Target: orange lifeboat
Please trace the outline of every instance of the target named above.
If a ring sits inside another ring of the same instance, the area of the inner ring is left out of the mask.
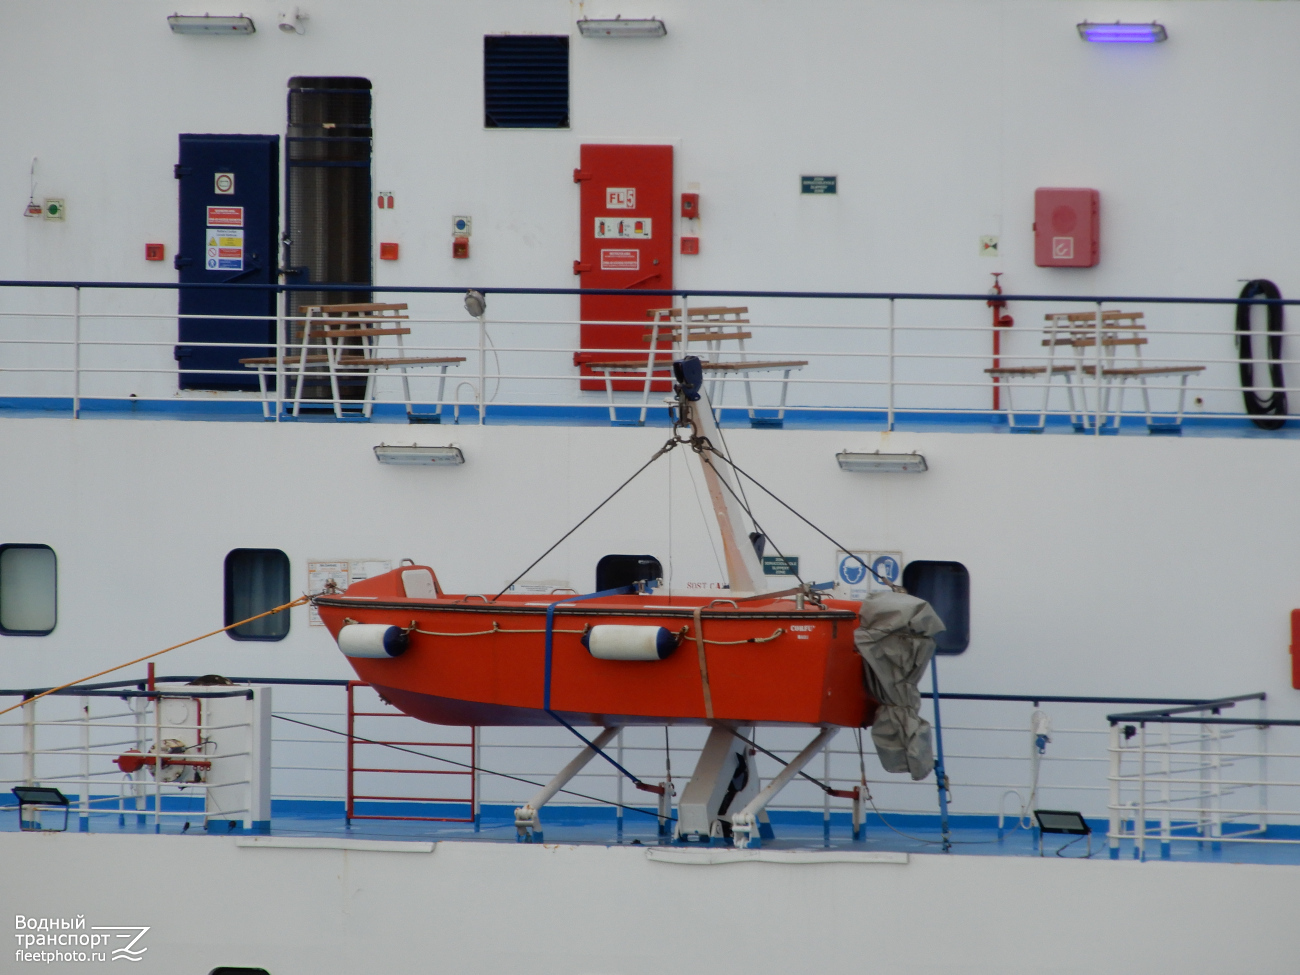
[[[793,594],[763,594],[735,599],[628,592],[587,597],[506,594],[496,598],[442,594],[432,568],[408,566],[353,584],[345,593],[316,596],[318,612],[359,676],[404,712],[426,721],[451,725],[548,725],[558,717],[571,724],[598,725],[739,723],[861,727],[872,724],[877,703],[867,692],[853,636],[860,604],[831,598],[809,605]]]

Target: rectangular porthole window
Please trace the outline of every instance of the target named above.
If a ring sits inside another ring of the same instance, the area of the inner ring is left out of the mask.
[[[569,128],[569,38],[565,36],[489,36],[484,36],[484,98],[486,127],[519,128]]]
[[[274,549],[235,549],[228,554],[225,561],[225,626],[274,608],[290,601],[289,559],[282,551]],[[290,623],[289,610],[226,631],[233,640],[278,641],[288,635]]]
[[[970,574],[962,563],[947,561],[929,561],[919,560],[908,563],[903,574],[903,586],[909,593],[929,602],[946,626],[946,630],[935,637],[937,654],[960,654],[968,648],[970,637]]]
[[[53,631],[57,621],[57,557],[49,546],[38,544],[0,544],[0,633],[8,635],[43,636]]]

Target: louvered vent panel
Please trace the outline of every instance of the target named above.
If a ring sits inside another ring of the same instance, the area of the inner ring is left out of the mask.
[[[569,127],[569,38],[565,36],[485,36],[484,44],[485,127],[565,128]]]

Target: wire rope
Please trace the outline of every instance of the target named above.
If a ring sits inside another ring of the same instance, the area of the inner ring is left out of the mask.
[[[660,457],[672,450],[677,444],[676,439],[671,439],[656,452],[651,458],[629,477],[540,556],[514,578],[493,597],[492,601],[496,601],[528,572],[538,564],[607,504]]]
[[[368,744],[377,745],[471,770],[542,788],[545,784],[507,773],[500,772],[415,750],[386,742],[373,740],[357,735],[306,722],[274,713],[275,718],[317,730],[345,737]],[[569,789],[561,788],[558,792],[623,809],[642,813],[658,820],[675,821],[675,817],[662,817],[656,812],[650,812],[644,809],[589,795]]]

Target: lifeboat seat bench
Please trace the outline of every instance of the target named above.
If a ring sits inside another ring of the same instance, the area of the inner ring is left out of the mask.
[[[1152,434],[1181,434],[1188,378],[1205,370],[1205,365],[1180,364],[1148,365],[1142,358],[1142,346],[1148,344],[1142,312],[1102,311],[1099,330],[1097,312],[1047,313],[1042,345],[1048,349],[1047,363],[1040,366],[1002,366],[983,370],[994,379],[1003,381],[1006,391],[1006,416],[1011,432],[1041,432],[1045,427],[1052,380],[1059,375],[1065,379],[1071,423],[1076,432],[1119,433],[1126,385],[1132,379],[1140,384],[1148,432]],[[1012,379],[1036,378],[1044,392],[1038,417],[1035,424],[1018,423],[1012,400]],[[1173,416],[1158,416],[1152,411],[1148,378],[1179,377],[1177,407]],[[1057,359],[1058,349],[1070,349],[1071,356],[1064,361]],[[1090,407],[1088,396],[1090,389],[1096,394],[1095,406]],[[1121,350],[1128,350],[1132,355],[1122,357]]]
[[[354,303],[350,304],[303,306],[298,310],[302,317],[289,320],[302,326],[296,354],[291,351],[281,358],[273,356],[240,359],[242,365],[257,369],[264,417],[271,418],[267,374],[294,375],[294,389],[291,416],[300,416],[305,382],[323,366],[330,379],[333,409],[337,419],[370,419],[376,397],[376,376],[379,369],[397,369],[401,377],[404,405],[410,422],[440,422],[448,367],[466,361],[465,357],[441,356],[406,356],[402,337],[410,334],[411,328],[391,323],[407,321],[407,304]],[[413,409],[408,368],[439,366],[439,380],[435,413],[418,415]],[[345,412],[338,376],[363,373],[367,376],[360,412]],[[389,336],[396,340],[395,355],[383,355],[379,341]],[[323,352],[313,352],[312,348],[323,348]]]
[[[699,354],[704,372],[710,375],[709,397],[715,408],[721,409],[727,378],[738,375],[743,377],[749,420],[753,427],[779,427],[783,425],[790,373],[807,365],[807,360],[766,360],[749,358],[744,343],[754,335],[742,326],[750,324],[747,307],[688,307],[685,330],[681,325],[682,308],[651,309],[647,311],[653,327],[641,337],[650,347],[648,354],[578,353],[574,361],[604,375],[611,425],[645,425],[653,383],[671,381],[671,367],[674,357]],[[618,421],[612,380],[615,374],[644,378],[643,397],[638,420]],[[782,376],[780,397],[775,416],[760,416],[754,405],[749,373],[781,370]],[[724,342],[735,342],[738,359],[724,359]],[[692,343],[703,343],[703,348],[691,348]]]

